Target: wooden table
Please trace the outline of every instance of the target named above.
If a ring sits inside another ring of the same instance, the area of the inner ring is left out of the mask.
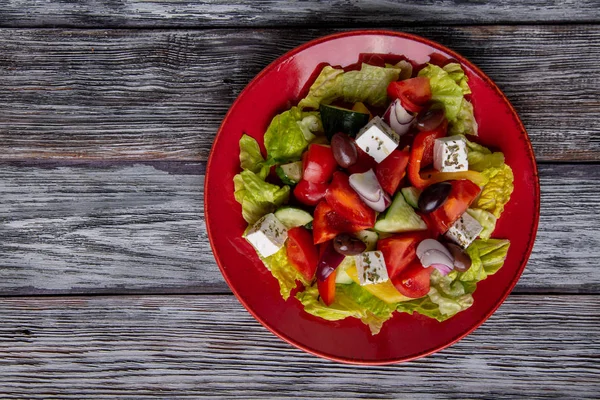
[[[117,1],[0,0],[0,385],[0,398],[213,397],[262,398],[268,396],[402,398],[512,398],[517,397],[598,398],[600,391],[600,1],[536,1],[442,2],[290,1],[185,1]],[[343,365],[311,356],[278,339],[255,321],[232,295],[214,262],[203,221],[203,182],[207,156],[221,120],[240,91],[263,68],[285,52],[310,39],[341,30],[367,27],[387,28],[419,34],[461,52],[494,79],[518,111],[530,135],[539,164],[542,195],[540,226],[533,254],[515,292],[483,326],[456,345],[424,359],[394,366],[362,367]]]

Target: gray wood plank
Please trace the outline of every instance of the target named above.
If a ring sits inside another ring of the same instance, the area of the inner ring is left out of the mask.
[[[145,165],[129,163],[113,165],[99,163],[79,165],[44,164],[44,168],[20,164],[0,166],[0,179],[0,295],[126,293],[229,293],[228,289],[213,258],[203,220],[203,164],[169,163],[160,162]],[[596,268],[600,255],[600,233],[597,228],[600,211],[600,173],[596,165],[541,165],[542,208],[539,232],[530,262],[515,290],[520,293],[543,292],[600,293],[600,269]]]
[[[276,337],[256,322],[232,296],[173,296],[30,298],[4,299],[0,308],[0,380],[3,398],[176,398],[180,397],[261,398],[267,397],[364,398],[596,398],[600,387],[600,313],[600,296],[574,296],[512,295],[482,327],[450,348],[420,360],[392,366],[364,367],[345,365],[321,359],[296,349]]]
[[[405,0],[401,2],[364,0],[356,1],[339,0],[326,2],[316,1],[265,0],[232,2],[223,0],[174,2],[163,0],[146,1],[140,0],[83,1],[75,2],[31,0],[22,1],[12,0],[1,0],[0,26],[17,27],[50,27],[57,26],[80,27],[212,27],[312,26],[378,26],[385,24],[420,25],[425,24],[519,23],[576,22],[600,22],[600,3],[595,0],[574,1],[540,0],[524,2],[516,0],[500,1],[433,1]]]
[[[0,160],[18,160],[24,158],[117,159],[166,159],[206,161],[214,136],[225,113],[241,90],[262,68],[287,51],[308,40],[334,31],[329,29],[297,30],[212,30],[190,31],[16,29],[1,29],[0,37]],[[523,118],[539,161],[600,161],[600,121],[596,116],[600,94],[600,32],[599,25],[539,26],[398,27],[441,42],[460,52],[477,64],[498,83]]]

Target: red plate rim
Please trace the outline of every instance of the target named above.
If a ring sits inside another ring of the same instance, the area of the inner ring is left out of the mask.
[[[451,346],[477,329],[503,304],[522,275],[532,251],[538,229],[540,210],[540,191],[538,171],[533,149],[526,130],[516,111],[508,99],[493,81],[480,69],[461,55],[450,49],[438,43],[414,34],[387,30],[372,29],[347,31],[324,36],[305,43],[287,52],[272,62],[257,75],[252,80],[240,93],[230,107],[217,132],[208,160],[205,175],[204,192],[205,196],[204,205],[205,216],[210,213],[209,206],[210,191],[207,191],[213,156],[213,151],[221,137],[221,132],[233,110],[241,97],[248,91],[265,75],[275,68],[284,60],[317,44],[350,36],[376,36],[380,35],[400,37],[422,43],[451,55],[462,64],[466,65],[480,76],[502,99],[511,111],[511,115],[519,127],[526,139],[529,158],[532,162],[534,185],[534,196],[536,215],[531,231],[530,240],[521,260],[519,268],[496,305],[469,329],[459,334],[449,342],[420,352],[410,357],[386,359],[374,361],[361,361],[335,356],[310,348],[299,342],[288,337],[268,324],[254,312],[250,305],[246,302],[231,283],[223,267],[222,262],[213,244],[212,232],[209,220],[205,217],[205,222],[211,248],[220,270],[228,285],[238,300],[255,319],[271,332],[286,342],[313,355],[341,363],[357,365],[386,365],[415,360],[435,353],[443,349]]]

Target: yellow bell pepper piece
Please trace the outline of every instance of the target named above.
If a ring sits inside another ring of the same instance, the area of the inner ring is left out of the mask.
[[[414,299],[405,296],[398,292],[390,280],[384,282],[373,284],[363,285],[362,287],[370,293],[376,297],[388,303],[394,303],[412,300]],[[356,266],[352,266],[348,268],[347,267],[346,272],[355,283],[360,284],[357,271]]]

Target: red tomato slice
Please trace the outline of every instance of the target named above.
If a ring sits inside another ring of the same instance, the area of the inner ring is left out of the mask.
[[[381,186],[388,194],[393,195],[396,191],[402,179],[405,175],[410,153],[407,151],[394,150],[391,154],[375,167],[375,173]]]
[[[442,206],[429,214],[429,221],[438,234],[444,234],[458,219],[467,209],[479,194],[480,190],[479,186],[469,180],[464,179],[450,182],[452,186],[449,196]]]
[[[325,183],[329,181],[337,167],[337,163],[334,157],[330,146],[318,144],[312,144],[309,146],[304,166],[303,179],[310,182],[317,183]]]
[[[307,181],[303,179],[295,186],[293,191],[294,195],[298,201],[306,205],[312,206],[316,205],[319,201],[325,197],[325,194],[328,187],[328,183],[315,183]]]
[[[327,202],[333,209],[337,213],[349,220],[350,224],[367,227],[373,227],[375,223],[376,214],[374,210],[368,206],[362,201],[357,193],[351,187],[349,183],[349,177],[342,172],[338,171],[334,173],[333,179],[326,193],[325,198]]]
[[[402,104],[402,105],[407,111],[418,112],[422,110],[426,103],[430,101],[432,96],[429,78],[425,77],[416,77],[404,80],[391,82],[388,86],[387,91],[389,97],[393,99],[399,98]]]
[[[336,270],[334,270],[325,281],[317,281],[317,283],[319,294],[324,303],[328,306],[332,304],[335,298],[335,292],[336,286],[335,282],[336,278]]]
[[[377,249],[383,253],[389,277],[394,278],[398,276],[408,265],[416,259],[416,249],[419,243],[430,236],[427,232],[409,232],[405,233],[395,234],[387,238],[381,239],[377,242]]]
[[[313,238],[311,232],[304,227],[300,226],[288,230],[288,238],[286,248],[288,258],[291,264],[309,281],[314,277],[319,257],[318,254],[317,248],[313,243]]]
[[[371,226],[353,224],[348,220],[334,211],[332,207],[325,201],[321,201],[317,206],[314,213],[313,226],[313,242],[316,244],[322,243],[332,239],[337,235],[344,232],[351,233],[366,229]]]
[[[447,119],[444,118],[443,122],[435,129],[431,131],[427,131],[427,136],[426,134],[423,141],[424,149],[423,156],[421,162],[421,169],[422,169],[433,163],[433,158],[434,144],[436,139],[445,137],[447,135],[448,123]]]
[[[350,174],[359,173],[364,173],[370,169],[374,169],[377,165],[377,163],[374,158],[365,152],[359,147],[355,145],[357,152],[357,162],[349,167],[347,169]]]
[[[430,276],[433,271],[434,267],[423,268],[419,260],[415,259],[399,274],[395,277],[390,279],[398,291],[405,296],[413,298],[419,298],[427,295],[430,289]]]

